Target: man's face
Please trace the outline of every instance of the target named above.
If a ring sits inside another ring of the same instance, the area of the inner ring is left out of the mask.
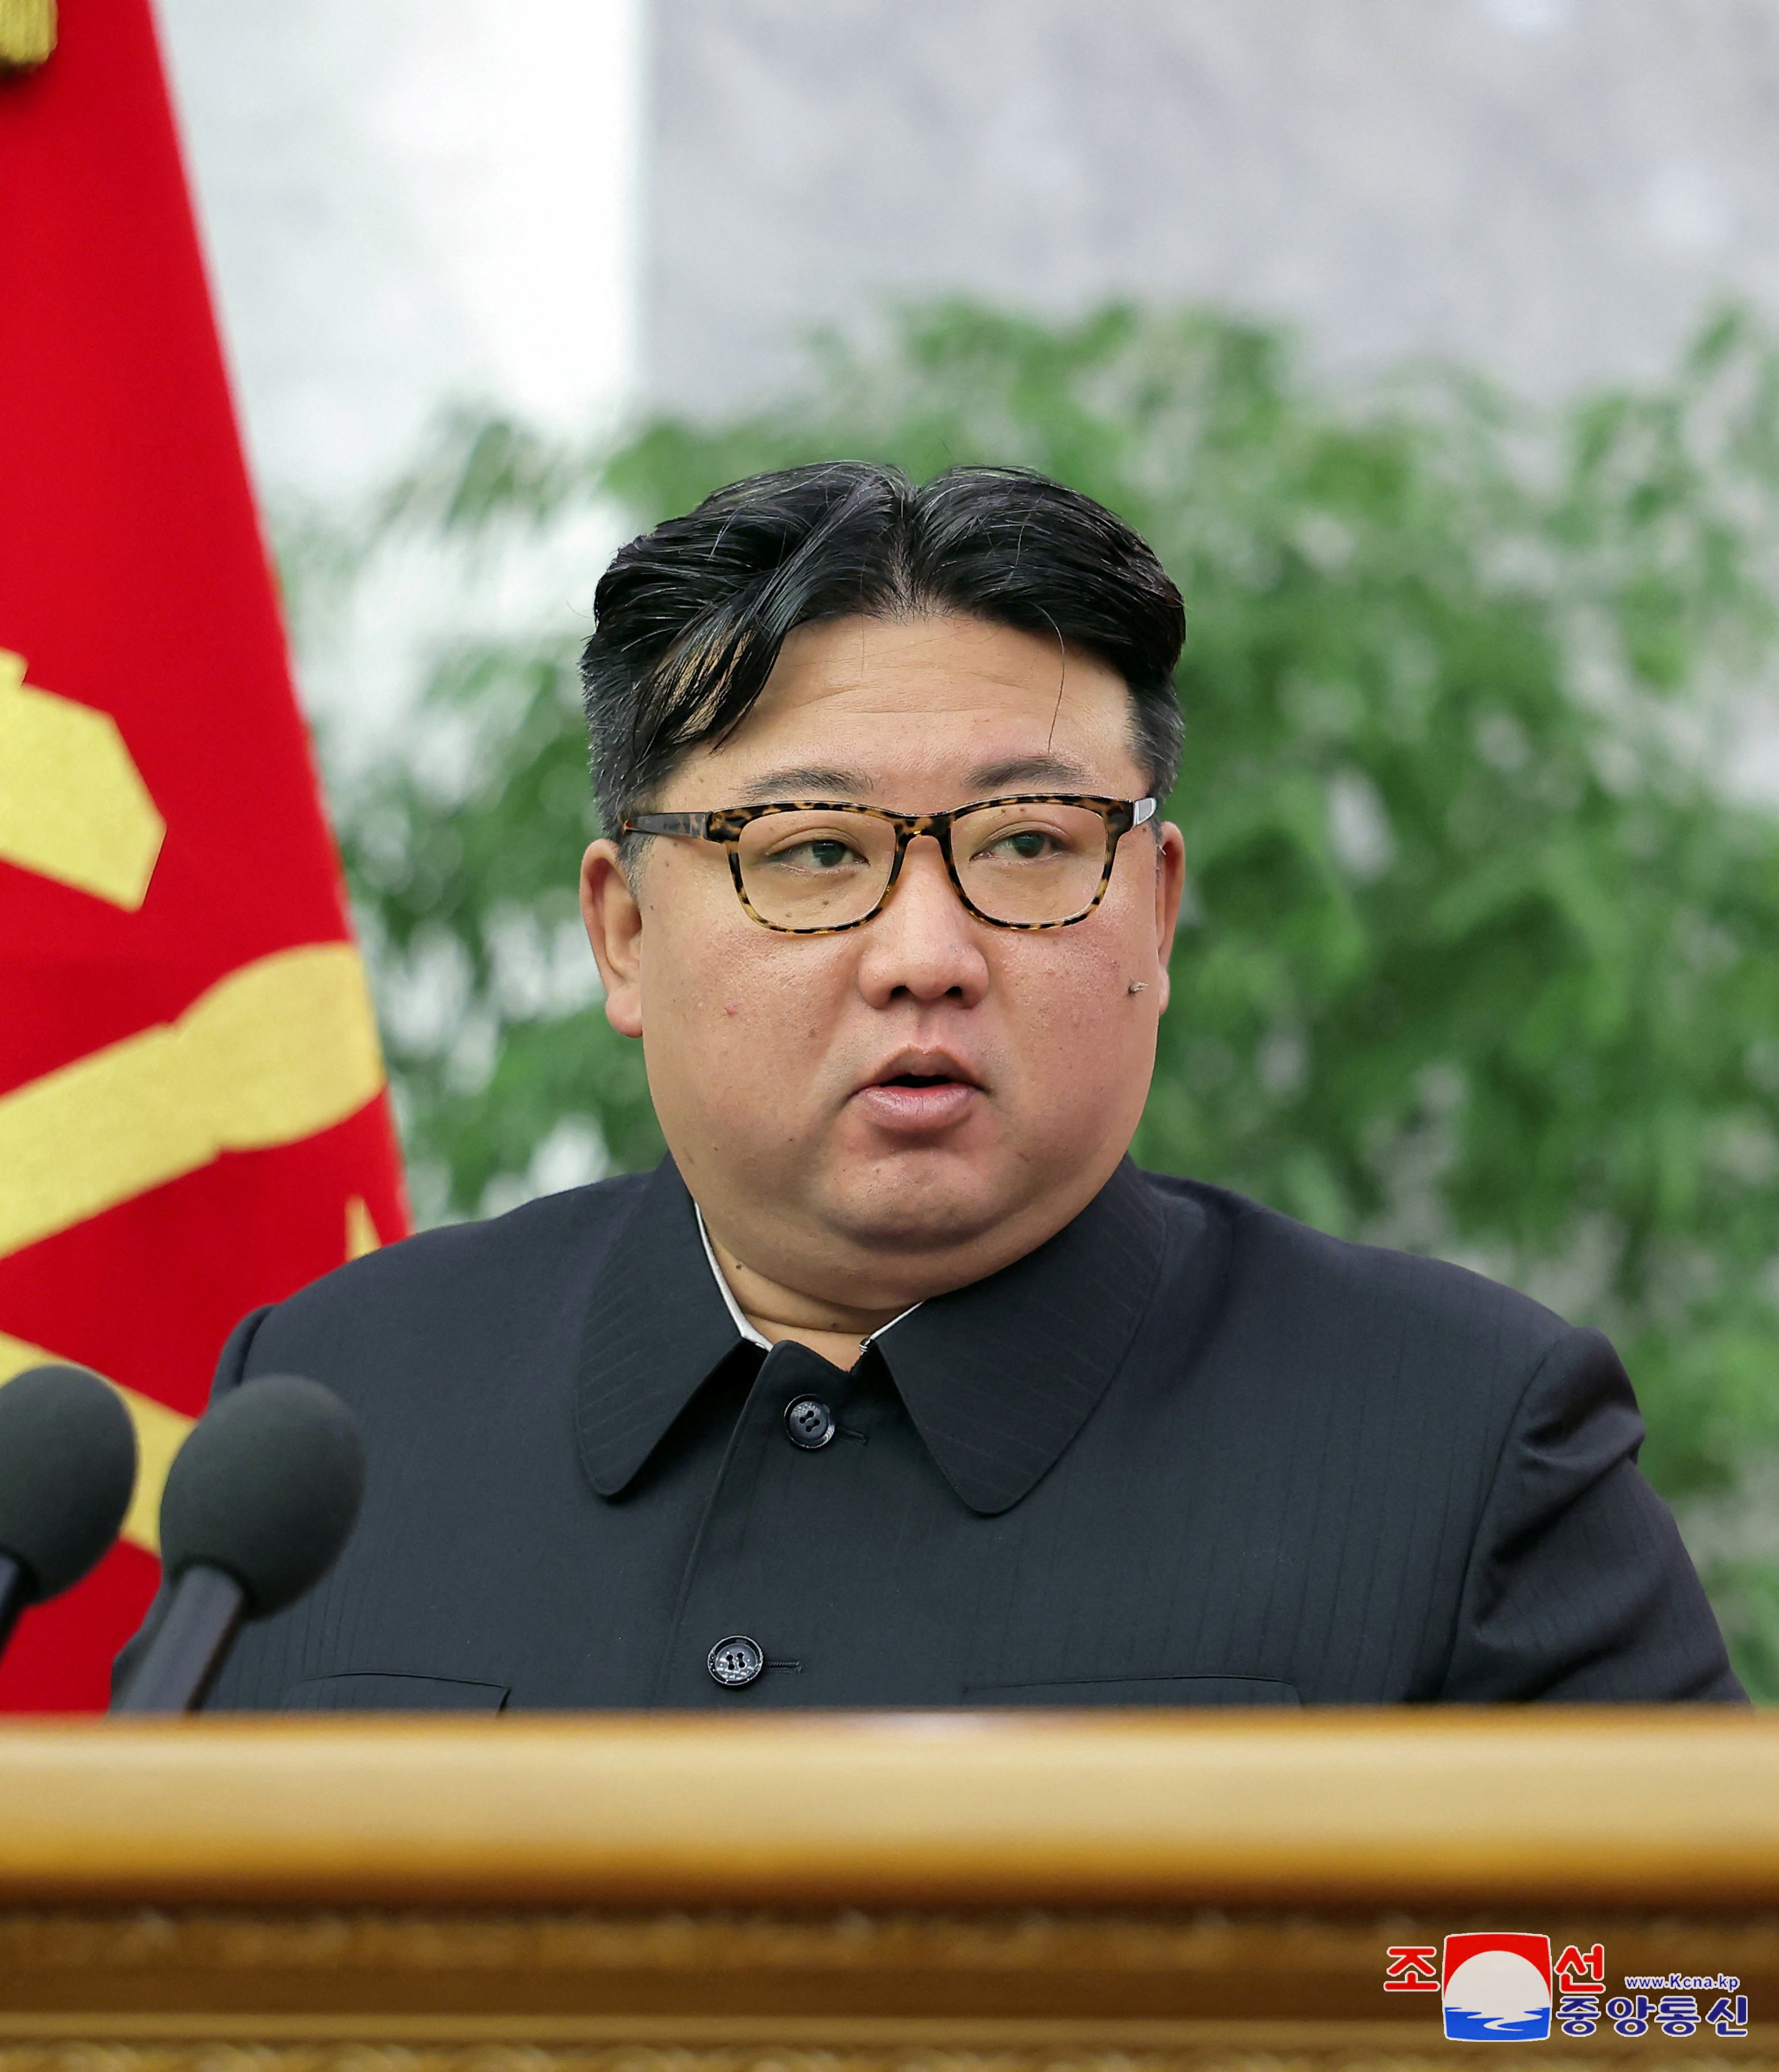
[[[774,934],[743,911],[720,845],[651,837],[632,890],[609,842],[594,843],[583,865],[583,905],[614,1027],[643,1039],[653,1100],[674,1160],[721,1245],[779,1285],[860,1310],[891,1309],[976,1280],[1030,1251],[1085,1207],[1127,1150],[1148,1088],[1182,878],[1178,830],[1151,824],[1124,836],[1103,900],[1084,921],[1042,932],[997,929],[974,919],[958,900],[935,840],[916,839],[886,905],[865,926],[832,936]],[[918,814],[1022,791],[1142,796],[1127,686],[1103,664],[1046,639],[964,618],[893,622],[855,617],[793,632],[754,710],[728,741],[691,755],[660,791],[659,810],[696,810],[797,799],[844,800]]]

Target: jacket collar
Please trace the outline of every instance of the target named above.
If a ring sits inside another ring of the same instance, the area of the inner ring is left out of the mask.
[[[613,1498],[630,1484],[671,1425],[713,1371],[744,1345],[709,1267],[690,1197],[671,1159],[664,1159],[649,1177],[595,1274],[582,1330],[576,1399],[576,1436],[583,1466],[598,1494]]]
[[[1095,1409],[1123,1361],[1152,1296],[1164,1252],[1164,1209],[1143,1176],[1128,1158],[1080,1215],[1033,1252],[984,1281],[925,1302],[873,1342],[923,1441],[956,1495],[979,1515],[996,1515],[1019,1502],[1053,1466]],[[709,1270],[689,1195],[671,1160],[664,1160],[649,1178],[595,1274],[584,1324],[577,1399],[577,1435],[582,1464],[596,1491],[610,1498],[626,1489],[700,1387],[744,1345]]]

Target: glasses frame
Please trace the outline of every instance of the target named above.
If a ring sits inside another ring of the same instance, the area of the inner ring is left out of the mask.
[[[853,803],[828,800],[793,800],[699,812],[643,813],[626,820],[618,838],[636,834],[712,841],[725,846],[733,885],[745,911],[758,924],[776,933],[827,936],[863,927],[882,911],[899,878],[909,844],[916,837],[930,837],[938,841],[951,883],[967,911],[987,926],[1021,932],[1043,931],[1072,925],[1089,917],[1102,901],[1111,876],[1120,841],[1132,828],[1153,821],[1160,802],[1153,796],[1125,800],[1096,795],[1038,793],[1000,796],[939,813],[913,815]],[[972,901],[959,878],[951,848],[954,823],[988,808],[1056,803],[1098,812],[1107,829],[1106,853],[1100,879],[1090,902],[1078,912],[1056,921],[1025,923],[1000,920],[984,912]],[[750,902],[744,884],[739,849],[742,832],[752,822],[774,815],[812,811],[853,813],[888,822],[896,833],[896,848],[889,877],[880,897],[868,912],[849,923],[815,927],[791,927],[766,919]]]

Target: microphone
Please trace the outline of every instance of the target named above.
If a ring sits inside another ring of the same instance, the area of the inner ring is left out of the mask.
[[[342,1551],[355,1519],[365,1481],[364,1453],[355,1423],[339,1397],[315,1381],[293,1375],[271,1375],[246,1381],[212,1407],[187,1437],[170,1470],[159,1515],[162,1557],[172,1593],[134,1675],[112,1708],[119,1713],[179,1713],[200,1704],[243,1620],[266,1618],[295,1601],[323,1577]]]
[[[97,1563],[117,1538],[132,1495],[137,1472],[137,1445],[133,1425],[120,1397],[100,1376],[82,1367],[49,1363],[27,1370],[0,1388],[0,1653],[26,1606],[55,1596],[77,1582]]]

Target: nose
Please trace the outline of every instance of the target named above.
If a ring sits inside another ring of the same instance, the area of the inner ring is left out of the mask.
[[[924,1003],[952,997],[965,1006],[975,1005],[986,994],[989,970],[981,939],[981,926],[968,913],[951,881],[937,841],[923,835],[910,842],[899,878],[884,906],[862,930],[858,981],[862,995],[874,1006],[888,1006],[899,996]]]

